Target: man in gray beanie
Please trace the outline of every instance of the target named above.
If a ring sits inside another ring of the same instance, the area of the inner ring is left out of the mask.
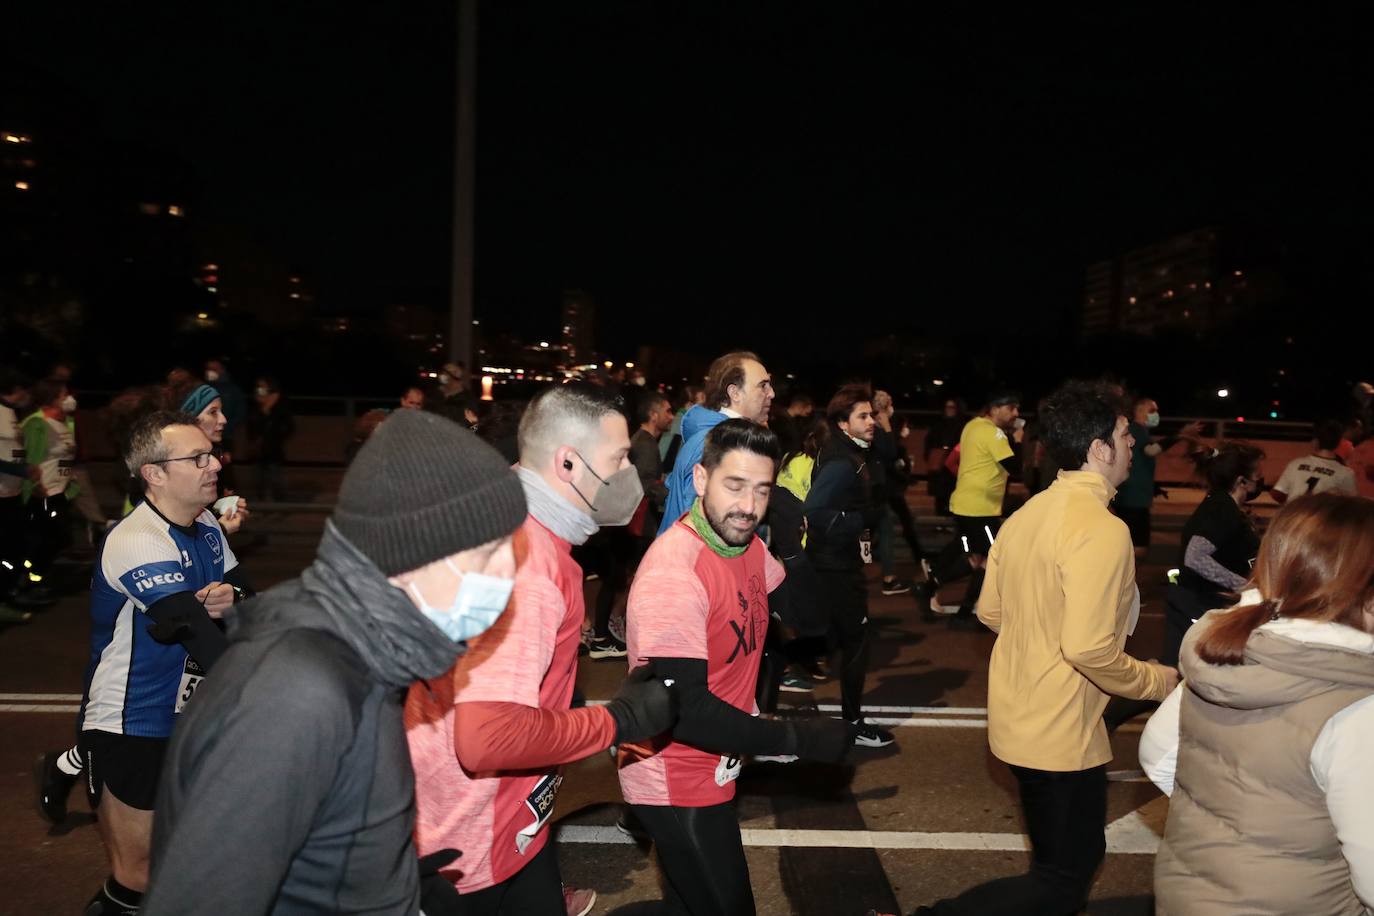
[[[143,909],[147,913],[225,912],[414,914],[421,906],[421,877],[411,837],[414,824],[414,779],[401,718],[404,690],[413,682],[442,675],[465,650],[465,640],[482,632],[502,613],[511,592],[516,566],[511,536],[527,515],[520,481],[495,450],[452,422],[427,412],[405,411],[392,415],[362,447],[346,475],[313,563],[299,576],[228,612],[229,647],[186,708],[166,755],[154,819],[151,883]],[[425,884],[451,896],[451,885],[438,881]]]
[[[411,688],[406,705],[406,728],[417,779],[417,846],[426,857],[445,849],[460,849],[464,857],[442,873],[463,897],[464,913],[513,914],[585,913],[594,903],[594,894],[566,903],[549,827],[562,777],[559,767],[604,751],[611,745],[645,740],[671,729],[676,720],[676,694],[653,676],[651,664],[635,669],[609,704],[572,708],[581,625],[584,618],[583,573],[570,552],[603,526],[626,525],[643,496],[637,471],[628,459],[630,439],[618,399],[590,386],[566,385],[546,389],[532,400],[519,425],[520,477],[531,514],[516,538],[522,558],[509,610],[445,676]]]

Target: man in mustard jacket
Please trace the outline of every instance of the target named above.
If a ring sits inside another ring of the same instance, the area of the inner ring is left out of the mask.
[[[946,914],[1076,913],[1084,906],[1095,873],[1105,854],[1106,766],[1112,755],[1102,716],[1109,696],[1161,700],[1178,684],[1177,670],[1149,661],[1141,662],[1122,651],[1139,611],[1134,552],[1127,527],[1107,508],[1129,471],[1133,444],[1126,417],[1112,392],[1100,386],[1069,382],[1047,400],[1042,416],[1043,443],[1062,467],[1055,482],[1007,520],[989,553],[985,586],[976,609],[979,619],[998,634],[989,666],[988,724],[991,750],[1016,776],[1033,854],[1029,873],[992,882],[916,912]]]

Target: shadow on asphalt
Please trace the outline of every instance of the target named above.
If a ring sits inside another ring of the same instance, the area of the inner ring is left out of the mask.
[[[78,812],[76,813],[68,813],[67,817],[59,824],[51,826],[47,833],[48,837],[62,837],[76,830],[96,824],[97,819],[94,813],[86,812]]]
[[[926,669],[929,660],[917,660],[908,665],[895,665],[890,659],[885,662],[878,658],[870,670],[877,670],[885,672],[876,679],[870,678],[865,700],[869,705],[897,704],[911,706],[945,706],[949,704],[941,699],[949,693],[962,687],[969,678],[969,671],[946,668]],[[912,674],[889,673],[903,668],[913,668]]]
[[[1086,913],[1090,916],[1151,916],[1154,912],[1154,897],[1147,895],[1111,898],[1091,902],[1087,908]]]

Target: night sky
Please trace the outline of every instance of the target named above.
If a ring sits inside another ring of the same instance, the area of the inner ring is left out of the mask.
[[[615,353],[650,341],[712,351],[740,343],[768,351],[779,334],[815,355],[888,331],[936,334],[1002,328],[1030,339],[1050,339],[1070,325],[1087,263],[1204,224],[1245,225],[1279,236],[1333,309],[1367,307],[1374,222],[1370,215],[1367,48],[1349,13],[1319,15],[1295,5],[1262,19],[1229,11],[1104,10],[1073,20],[933,8],[932,4],[486,3],[481,7],[478,118],[478,317],[535,338],[555,334],[561,289],[585,287],[601,302],[601,346]],[[457,4],[420,2],[348,8],[328,2],[282,4],[29,4],[6,12],[5,54],[44,69],[91,99],[109,136],[134,138],[186,158],[199,176],[193,215],[201,234],[243,234],[310,277],[325,307],[363,311],[389,302],[448,303]]]

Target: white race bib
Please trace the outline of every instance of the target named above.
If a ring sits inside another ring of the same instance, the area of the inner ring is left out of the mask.
[[[183,674],[178,690],[174,711],[178,714],[182,712],[186,704],[191,699],[199,684],[204,678],[204,671],[194,659],[188,656],[185,663]]]
[[[724,786],[738,778],[742,768],[742,757],[721,756],[715,772],[715,781],[718,786]]]
[[[554,773],[541,778],[535,785],[528,796],[525,803],[534,820],[516,833],[515,840],[518,852],[523,855],[538,833],[548,821],[554,810],[557,793],[563,780],[561,775]]]

